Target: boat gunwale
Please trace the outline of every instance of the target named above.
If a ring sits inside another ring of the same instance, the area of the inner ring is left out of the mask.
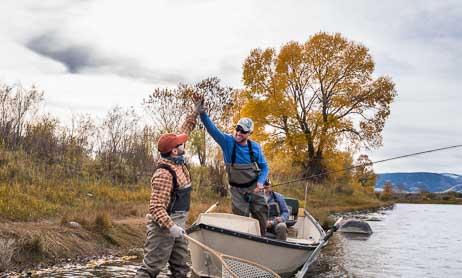
[[[310,244],[299,243],[295,242],[291,242],[274,239],[269,238],[261,236],[257,236],[249,233],[241,232],[206,224],[202,223],[198,223],[200,224],[195,224],[190,227],[185,231],[190,234],[196,231],[203,229],[214,232],[220,233],[245,239],[277,246],[289,248],[293,249],[306,250],[314,250],[318,245],[318,243]]]

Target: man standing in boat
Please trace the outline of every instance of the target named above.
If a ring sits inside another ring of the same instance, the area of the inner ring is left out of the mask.
[[[250,211],[250,214],[259,221],[261,234],[263,236],[266,231],[266,225],[268,217],[268,207],[264,195],[263,188],[263,184],[268,175],[268,166],[260,145],[249,138],[255,128],[252,120],[248,118],[241,118],[238,122],[235,129],[235,135],[227,134],[218,129],[209,117],[205,110],[203,99],[196,95],[194,98],[196,105],[196,112],[200,113],[200,118],[207,131],[222,149],[226,169],[231,187],[230,191],[232,200],[232,210],[234,214],[248,216]]]
[[[161,157],[158,161],[157,167],[151,180],[151,186],[152,190],[149,209],[147,229],[147,237],[144,248],[144,255],[143,264],[138,270],[136,274],[136,278],[152,277],[156,277],[168,262],[172,277],[185,278],[189,271],[189,267],[186,262],[188,254],[187,243],[183,237],[186,218],[190,207],[191,177],[189,172],[184,163],[185,145],[188,138],[188,134],[195,128],[197,113],[193,112],[192,114],[188,115],[185,122],[180,129],[181,134],[174,134],[172,133],[164,134],[158,139],[157,147]]]
[[[264,184],[265,197],[268,204],[269,210],[269,218],[267,222],[267,230],[276,236],[276,239],[283,240],[287,240],[288,229],[286,223],[289,218],[289,210],[286,203],[283,195],[279,193],[273,191],[271,187],[271,183],[268,178]]]

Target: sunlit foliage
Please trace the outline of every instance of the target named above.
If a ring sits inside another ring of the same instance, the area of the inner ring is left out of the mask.
[[[326,171],[325,154],[329,151],[333,152],[346,145],[353,150],[361,146],[371,148],[380,146],[382,142],[381,132],[390,113],[390,106],[396,96],[395,87],[390,77],[385,76],[373,77],[374,63],[367,47],[359,43],[349,40],[338,34],[331,34],[320,32],[311,37],[305,43],[289,42],[278,51],[272,48],[264,49],[254,49],[246,59],[243,68],[243,78],[245,89],[239,95],[246,100],[240,108],[240,113],[254,119],[258,128],[255,137],[267,142],[265,150],[270,159],[283,152],[291,157],[295,165],[300,164],[306,177],[319,174]],[[317,176],[321,179],[325,176]]]

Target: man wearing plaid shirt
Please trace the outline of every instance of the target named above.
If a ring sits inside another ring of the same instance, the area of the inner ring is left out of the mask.
[[[168,262],[172,277],[185,277],[189,271],[189,267],[186,263],[188,254],[187,243],[183,237],[185,223],[190,204],[191,180],[190,174],[184,163],[185,146],[184,145],[188,138],[188,134],[195,128],[197,113],[193,112],[192,114],[188,115],[185,122],[181,128],[181,134],[165,134],[160,137],[157,146],[161,156],[156,169],[151,180],[151,187],[152,191],[151,195],[147,228],[147,237],[144,248],[144,255],[143,264],[135,275],[139,278],[144,277],[156,277]]]

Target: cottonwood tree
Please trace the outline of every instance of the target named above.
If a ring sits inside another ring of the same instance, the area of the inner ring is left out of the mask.
[[[335,149],[342,145],[371,148],[379,147],[382,142],[381,134],[386,120],[390,113],[390,106],[396,95],[395,86],[390,77],[386,76],[373,77],[374,63],[367,47],[359,43],[348,40],[339,34],[331,34],[320,32],[311,37],[305,43],[291,42],[284,45],[278,52],[273,48],[252,50],[243,65],[243,78],[245,90],[240,93],[247,100],[242,109],[242,113],[253,118],[260,129],[255,131],[267,142],[265,150],[271,155],[277,152],[284,152],[293,157],[294,161],[301,163],[305,177],[317,175],[316,180],[321,181],[326,177],[320,174],[327,170],[323,162],[325,151]]]

